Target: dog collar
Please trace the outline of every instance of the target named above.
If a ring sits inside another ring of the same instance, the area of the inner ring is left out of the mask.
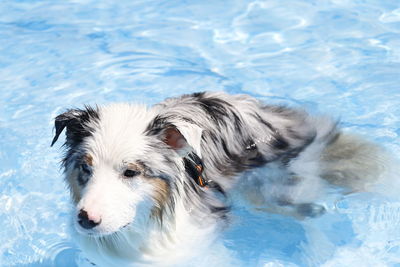
[[[207,186],[209,181],[205,180],[202,174],[204,169],[202,161],[198,155],[192,151],[186,155],[183,159],[185,166],[185,170],[199,186],[203,187]]]

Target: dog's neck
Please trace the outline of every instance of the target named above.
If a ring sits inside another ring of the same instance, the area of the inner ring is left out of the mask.
[[[196,183],[198,185],[201,187],[204,187],[208,185],[208,180],[205,179],[203,175],[204,166],[202,161],[198,155],[193,151],[192,151],[188,153],[183,157],[184,166],[185,164],[185,169],[187,173]]]
[[[198,156],[194,150],[195,149],[192,149],[187,152],[182,158],[182,159],[184,163],[186,172],[188,176],[192,178],[199,187],[207,189],[213,189],[218,192],[225,196],[225,193],[221,186],[217,183],[215,181],[211,180],[204,176],[203,172],[205,167],[203,163],[203,160]]]

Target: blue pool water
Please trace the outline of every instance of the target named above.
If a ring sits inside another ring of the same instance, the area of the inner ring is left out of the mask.
[[[58,165],[61,155],[59,146],[49,148],[52,137],[53,117],[68,107],[80,107],[84,104],[99,104],[120,101],[134,101],[152,104],[171,96],[205,90],[222,90],[232,93],[247,93],[267,102],[306,106],[310,111],[330,114],[341,119],[343,128],[361,134],[383,146],[398,159],[400,154],[400,2],[396,0],[280,0],[254,1],[232,0],[200,1],[106,0],[1,0],[0,8],[0,266],[74,266],[86,264],[84,257],[69,235],[69,197]],[[198,266],[400,266],[400,199],[396,193],[400,191],[400,186],[394,182],[377,188],[375,192],[329,197],[324,202],[329,212],[319,218],[301,221],[279,215],[252,212],[239,203],[235,204],[232,225],[221,236],[217,244],[195,261]],[[396,178],[397,171],[387,175]]]

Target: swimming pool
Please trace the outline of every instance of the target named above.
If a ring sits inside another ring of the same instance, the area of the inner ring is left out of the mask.
[[[400,155],[400,3],[396,1],[359,0],[285,1],[272,0],[264,1],[221,0],[215,1],[117,1],[71,0],[67,1],[33,0],[2,0],[0,4],[0,140],[0,266],[74,266],[87,264],[69,234],[69,197],[58,165],[61,155],[59,147],[51,148],[53,118],[67,107],[80,107],[84,104],[99,104],[117,101],[134,101],[152,104],[171,96],[205,90],[222,90],[232,93],[247,93],[267,102],[304,106],[312,111],[330,114],[342,119],[342,126],[351,131],[360,133],[384,146],[396,156]],[[394,194],[362,193],[327,199],[328,213],[316,219],[301,221],[278,215],[252,213],[239,203],[235,204],[233,225],[220,236],[218,244],[193,262],[201,266],[400,266],[400,200],[396,195],[399,185],[390,185]],[[391,191],[384,188],[378,192]]]

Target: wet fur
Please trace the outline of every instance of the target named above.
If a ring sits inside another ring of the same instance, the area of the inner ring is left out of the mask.
[[[66,127],[66,152],[63,164],[73,200],[78,210],[82,207],[100,212],[110,226],[87,234],[83,231],[77,233],[77,239],[92,261],[101,264],[120,266],[138,262],[172,264],[193,254],[191,247],[209,244],[218,231],[227,224],[229,208],[226,199],[231,188],[238,184],[245,198],[263,210],[287,214],[301,218],[318,216],[324,213],[324,208],[313,202],[323,195],[325,183],[348,187],[351,191],[364,189],[376,180],[381,170],[379,161],[375,160],[381,152],[380,148],[356,136],[345,134],[338,129],[337,122],[327,117],[312,116],[299,109],[267,105],[249,96],[206,92],[168,99],[150,108],[136,105],[118,104],[102,107],[69,110],[55,118],[56,134],[52,144]],[[204,177],[215,185],[207,189],[200,187],[186,171],[182,158],[188,150],[193,150],[204,161]],[[102,201],[101,190],[106,195],[114,186],[118,197],[126,197],[128,204],[112,197],[112,202],[119,203],[112,209],[98,207],[87,200],[94,194]],[[136,168],[141,174],[133,180],[122,179],[118,168]],[[84,161],[94,171],[86,178],[79,166]],[[167,129],[177,129],[179,142],[170,139]],[[121,221],[131,209],[135,211],[127,226]],[[106,220],[108,210],[117,213]],[[113,182],[107,187],[107,174]],[[113,230],[113,221],[121,226]],[[137,199],[131,200],[128,194],[134,194]],[[124,191],[119,195],[118,188]]]

